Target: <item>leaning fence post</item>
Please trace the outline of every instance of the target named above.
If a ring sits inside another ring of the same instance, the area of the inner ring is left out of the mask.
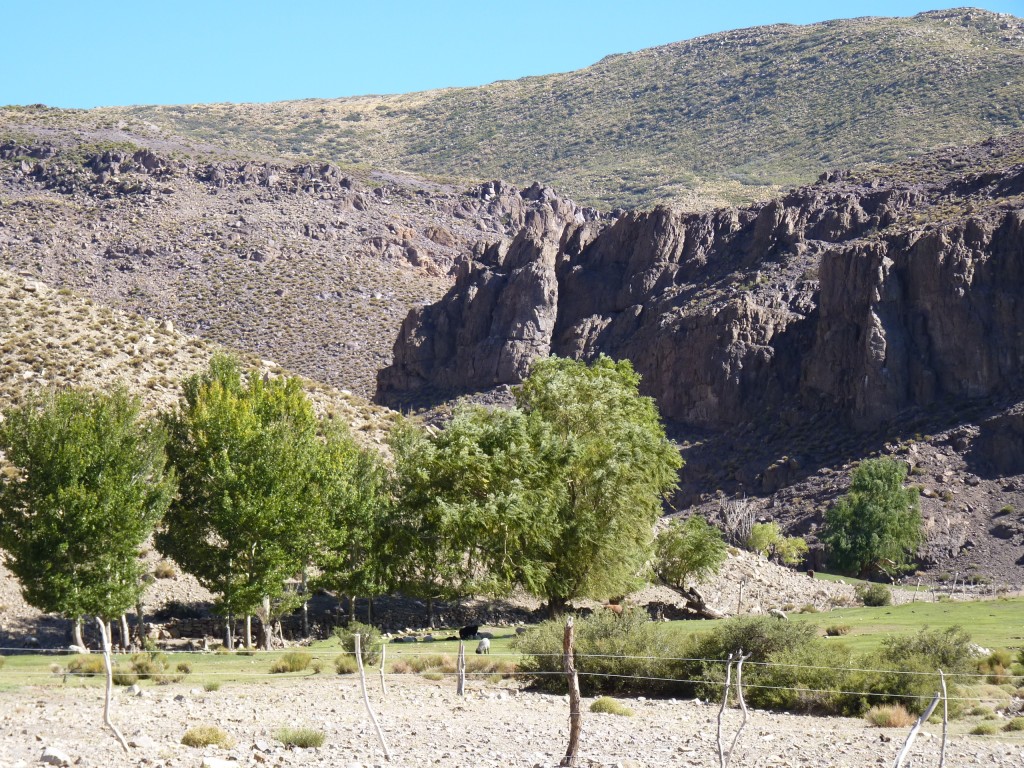
[[[933,713],[942,694],[937,692],[928,707],[918,720],[911,730],[904,745],[897,756],[894,768],[901,768],[915,738],[923,725]]]
[[[942,740],[940,750],[940,757],[939,768],[943,768],[945,760],[945,752],[947,739],[948,721],[948,695],[944,673],[940,668],[939,672],[943,703],[943,721]]]
[[[386,760],[391,761],[391,754],[387,745],[382,731],[370,704],[367,690],[364,667],[361,652],[361,637],[359,633],[354,634],[355,654],[361,685],[364,703],[371,721],[375,729],[383,751]]]
[[[457,696],[465,696],[465,642],[460,640],[457,659]]]
[[[734,654],[730,653],[727,660],[726,678],[723,693],[723,697],[717,721],[717,746],[719,757],[720,768],[725,768],[726,762],[722,741],[722,726],[724,711],[726,707],[731,681],[732,665]]]
[[[109,714],[112,684],[112,674],[110,641],[107,626],[100,616],[96,617],[101,637],[104,661],[106,683],[104,709],[104,722],[115,735],[126,755],[129,754],[128,746],[122,734],[113,723]]]
[[[735,734],[729,749],[728,755],[725,761],[727,766],[733,755],[740,736],[748,721],[748,712],[743,695],[742,682],[742,670],[743,662],[750,657],[751,654],[743,655],[742,648],[739,653],[739,658],[736,671],[736,683],[737,697],[742,711],[743,717],[740,726]]]
[[[383,698],[387,696],[387,687],[385,679],[386,644],[381,643],[381,654],[379,670],[382,693]]]
[[[564,766],[577,766],[579,742],[582,726],[581,697],[577,672],[575,667],[574,652],[574,618],[570,615],[566,622],[563,641],[564,667],[569,689],[570,711],[570,737],[566,753],[559,765]]]

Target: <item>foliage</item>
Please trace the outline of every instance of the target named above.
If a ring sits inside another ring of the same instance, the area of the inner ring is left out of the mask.
[[[915,635],[903,637],[896,636],[885,639],[878,653],[865,659],[862,666],[867,669],[890,670],[862,673],[857,682],[860,690],[875,694],[872,699],[873,703],[903,703],[911,712],[920,713],[927,706],[937,689],[939,668],[946,673],[951,713],[956,714],[963,708],[958,701],[961,680],[958,674],[970,672],[973,666],[970,635],[957,625],[943,630],[923,628]]]
[[[982,722],[975,726],[970,732],[971,735],[981,735],[985,736],[989,735],[993,735],[998,732],[998,728],[994,723],[988,722]]]
[[[747,545],[750,550],[769,558],[774,557],[786,565],[795,565],[799,564],[808,551],[808,545],[802,537],[788,537],[782,534],[779,524],[775,522],[757,523],[752,526]]]
[[[229,749],[234,743],[234,739],[218,726],[203,724],[189,728],[182,737],[181,742],[184,746],[204,748],[210,746],[217,746]]]
[[[693,515],[684,522],[673,521],[656,537],[654,567],[655,573],[661,582],[684,589],[688,580],[701,580],[717,573],[727,556],[727,548],[720,531],[698,515]]]
[[[325,740],[325,736],[324,732],[310,728],[298,728],[287,727],[276,730],[274,734],[274,738],[286,746],[291,746],[305,749],[321,747]]]
[[[103,657],[99,655],[88,654],[86,655],[77,655],[71,658],[66,665],[66,669],[69,674],[87,676],[95,676],[105,674],[105,669]]]
[[[281,673],[298,672],[306,670],[310,665],[312,658],[310,654],[300,651],[291,651],[284,654],[272,663],[269,671],[274,674]]]
[[[352,674],[358,671],[358,666],[353,654],[341,654],[335,658],[334,662],[336,673],[340,675]]]
[[[518,410],[490,410],[482,408],[459,408],[447,428],[433,435],[404,421],[392,431],[390,443],[395,460],[395,500],[386,527],[389,533],[385,545],[394,585],[406,593],[422,597],[457,597],[471,593],[504,594],[517,583],[534,592],[541,587],[547,566],[535,553],[548,544],[554,522],[550,499],[555,479],[537,424]]]
[[[336,628],[335,635],[339,640],[342,648],[353,657],[355,650],[355,635],[360,634],[360,643],[361,655],[364,665],[372,665],[377,663],[380,658],[383,640],[380,630],[375,627],[355,621],[350,621],[347,627]]]
[[[1024,717],[1017,716],[1011,719],[1003,727],[1003,731],[1010,732],[1019,732],[1024,731]]]
[[[871,707],[865,715],[865,719],[873,726],[885,728],[904,728],[913,725],[917,718],[912,715],[900,704],[884,704]]]
[[[581,673],[580,680],[581,691],[586,695],[602,692],[667,692],[680,688],[648,678],[667,678],[668,664],[660,658],[673,655],[658,630],[658,623],[651,621],[645,612],[637,608],[628,607],[619,615],[609,611],[599,611],[575,622],[576,669]],[[564,622],[556,619],[547,621],[533,627],[514,641],[514,646],[523,656],[519,668],[522,672],[535,674],[534,685],[542,689],[565,690],[565,678],[550,673],[563,671],[563,648]]]
[[[918,490],[902,487],[907,474],[905,465],[893,459],[882,458],[863,461],[854,471],[849,492],[826,513],[822,539],[828,549],[830,562],[842,571],[863,576],[876,572],[892,573],[910,570],[913,566],[913,558],[922,537]]]
[[[614,361],[602,355],[589,365],[578,361],[554,358],[538,361],[527,380],[515,391],[517,403],[530,420],[540,420],[545,428],[535,431],[545,437],[538,451],[547,469],[542,475],[550,482],[543,499],[552,505],[555,527],[552,536],[543,537],[531,560],[551,564],[542,582],[530,591],[546,599],[550,610],[557,611],[573,598],[603,599],[632,592],[652,553],[652,527],[661,514],[663,498],[675,487],[682,462],[678,448],[668,441],[652,398],[638,396],[639,376],[628,361]]]
[[[215,692],[221,689],[221,681],[206,681],[203,685],[203,690],[207,692]]]
[[[272,599],[271,616],[263,616],[264,623],[297,604],[300,597],[285,593],[283,581],[308,567],[321,546],[336,552],[345,530],[333,514],[349,507],[350,478],[345,470],[353,452],[345,432],[321,428],[297,378],[262,379],[254,372],[244,374],[237,359],[215,355],[206,373],[186,379],[179,407],[165,418],[170,436],[168,452],[180,478],[181,493],[170,508],[156,539],[157,547],[219,596],[222,609],[227,613],[256,614],[266,598]]]
[[[882,584],[872,583],[858,585],[855,589],[855,593],[858,599],[867,607],[881,607],[891,605],[893,601],[891,589]]]
[[[8,412],[0,429],[0,448],[17,471],[13,478],[0,481],[0,546],[7,552],[6,564],[19,579],[26,601],[41,610],[71,617],[96,614],[110,620],[133,607],[143,590],[143,567],[136,554],[170,503],[175,487],[173,475],[165,469],[164,433],[153,421],[141,419],[139,402],[120,388],[107,394],[83,390],[67,390],[40,396]]]
[[[629,707],[617,700],[609,697],[600,697],[593,702],[590,706],[590,711],[596,713],[602,713],[628,717],[634,717],[634,712]]]
[[[592,364],[554,358],[537,362],[531,375],[516,392],[517,409],[460,408],[446,430],[431,433],[402,422],[391,434],[391,449],[395,457],[394,504],[387,519],[386,561],[393,566],[392,581],[397,588],[422,597],[456,597],[472,591],[503,595],[517,585],[546,600],[552,613],[563,610],[570,599],[585,597],[603,599],[628,593],[636,586],[652,552],[652,528],[660,513],[663,496],[675,485],[680,452],[666,439],[653,401],[638,395],[639,377],[628,363],[601,357]]]

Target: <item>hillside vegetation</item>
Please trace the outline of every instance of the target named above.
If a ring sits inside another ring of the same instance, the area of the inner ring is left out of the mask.
[[[152,411],[171,407],[179,399],[181,379],[204,369],[219,345],[175,331],[171,323],[162,322],[102,306],[65,289],[55,290],[37,280],[0,271],[0,413],[23,402],[27,395],[46,387],[83,386],[104,389],[120,382],[140,396],[146,409]],[[337,415],[351,425],[353,433],[371,442],[381,442],[392,412],[355,397],[309,381],[305,385],[318,411]],[[250,355],[244,361],[271,376],[286,372],[271,361],[262,361]]]
[[[978,140],[1024,126],[1024,20],[969,8],[925,13],[911,18],[859,18],[802,26],[778,25],[721,33],[628,54],[610,56],[583,70],[466,88],[398,95],[240,105],[143,106],[78,112],[10,111],[0,121],[10,126],[35,122],[167,131],[216,146],[470,179],[507,178],[520,184],[540,180],[581,201],[608,207],[645,205],[669,199],[693,205],[758,200],[772,187],[811,181],[823,168],[854,165],[867,161],[893,161],[923,149]]]

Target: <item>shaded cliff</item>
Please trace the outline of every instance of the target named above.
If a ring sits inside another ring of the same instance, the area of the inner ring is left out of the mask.
[[[870,429],[910,409],[954,398],[987,398],[1014,393],[1024,367],[1024,169],[1020,150],[1024,140],[1020,135],[919,160],[913,173],[831,175],[766,204],[693,215],[665,209],[625,213],[612,220],[582,220],[575,207],[554,198],[534,206],[514,239],[490,245],[479,259],[462,264],[454,287],[437,304],[414,309],[404,321],[391,366],[378,373],[378,400],[393,406],[439,401],[452,395],[520,382],[537,355],[553,354],[588,359],[600,353],[632,360],[666,417],[687,427],[725,430],[772,413],[772,419],[798,421],[815,412],[834,412],[855,428]]]

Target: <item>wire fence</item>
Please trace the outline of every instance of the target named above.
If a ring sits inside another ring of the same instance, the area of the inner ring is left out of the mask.
[[[502,669],[457,672],[434,667],[417,671],[399,672],[383,670],[381,674],[390,679],[401,679],[424,673],[442,677],[458,677],[491,678],[495,676],[525,679],[565,676],[563,671]],[[908,700],[928,700],[932,695],[780,685],[769,685],[753,682],[744,682],[744,689],[785,691],[802,694],[822,694]],[[748,666],[802,670],[848,672],[933,678],[938,682],[940,677],[939,670],[930,671],[826,666],[788,663],[745,661]],[[579,669],[579,677],[683,685],[721,685],[719,680],[707,677],[675,677],[635,674],[625,674]],[[237,658],[251,656],[276,657],[298,650],[314,656],[354,656],[355,652],[342,649],[307,649],[299,647],[285,650],[249,650],[238,653],[223,653],[195,651],[176,651],[160,652],[167,656],[187,655],[218,656]],[[289,680],[313,678],[328,679],[318,670],[282,673],[236,670],[204,670],[195,673],[201,678],[231,678]],[[697,663],[726,666],[729,659],[692,657],[576,653],[573,657],[580,661],[591,659],[622,661],[659,661]],[[102,671],[73,671],[62,668],[56,670],[0,669],[0,678],[34,680],[58,677],[99,678],[106,674]],[[392,650],[391,659],[406,657],[439,658],[452,662],[452,654],[439,651],[395,651],[392,645],[384,643],[364,649],[371,654],[385,645]],[[52,654],[50,658],[76,658],[82,654],[62,649],[38,649],[39,654]],[[982,696],[947,696],[948,701],[979,703],[990,699]],[[952,677],[973,680],[992,678],[992,673],[955,673]],[[175,678],[180,673],[170,669],[150,675],[155,680]],[[523,653],[489,653],[487,658],[520,659]],[[528,654],[535,657],[562,658],[562,653]],[[24,653],[25,649],[0,648],[0,652],[14,650]],[[134,655],[122,652],[121,657]]]

